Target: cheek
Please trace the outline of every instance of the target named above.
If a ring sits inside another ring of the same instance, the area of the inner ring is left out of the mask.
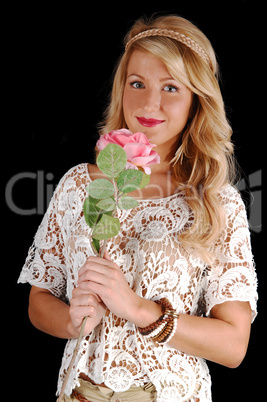
[[[136,96],[133,95],[135,94],[129,93],[130,92],[126,90],[124,91],[123,100],[123,112],[125,121],[129,129],[131,130],[130,128],[132,120],[132,114],[136,111],[136,107],[137,103]]]
[[[175,125],[179,125],[179,128],[184,127],[188,120],[191,108],[191,101],[189,100],[186,102],[181,102],[165,104],[165,109],[166,113],[168,116],[170,121]]]
[[[130,105],[129,106],[130,100],[130,99],[126,90],[124,90],[123,99],[123,112],[125,119],[126,119],[129,113]]]
[[[180,129],[185,125],[188,119],[188,116],[187,109],[184,109],[181,105],[178,107],[171,107],[167,108],[167,112],[166,113],[168,116],[169,121],[173,127],[174,126],[175,126]]]

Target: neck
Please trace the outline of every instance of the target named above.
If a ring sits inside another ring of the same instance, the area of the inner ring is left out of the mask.
[[[165,174],[169,173],[168,174],[172,172],[172,165],[171,161],[174,157],[176,148],[174,152],[171,152],[168,148],[167,152],[166,149],[161,149],[163,148],[159,146],[153,149],[160,155],[160,163],[151,166],[151,174],[156,174],[160,173]]]
[[[151,175],[160,174],[171,174],[172,170],[172,167],[170,163],[168,162],[162,162],[159,164],[150,166],[151,170]]]

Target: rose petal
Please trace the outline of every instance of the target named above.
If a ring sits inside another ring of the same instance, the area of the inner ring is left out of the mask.
[[[147,174],[151,174],[151,170],[147,165],[155,164],[160,162],[160,156],[152,148],[156,146],[155,144],[151,144],[145,134],[140,132],[133,134],[127,129],[123,129],[119,130],[114,130],[106,134],[101,136],[97,143],[97,147],[100,151],[105,148],[108,144],[112,143],[120,145],[124,149],[127,154],[127,160],[128,160],[126,168],[137,169],[136,165],[142,167]]]
[[[138,132],[134,134],[135,138],[136,138],[136,142],[143,143],[151,147],[152,148],[156,147],[156,144],[152,144],[149,139],[148,139],[144,133]]]
[[[126,166],[126,170],[129,169],[139,170],[138,169],[138,167],[132,163],[128,161],[127,160]]]
[[[138,166],[145,166],[153,164],[158,163],[154,156],[153,155],[151,156],[147,156],[141,157],[143,156],[138,157],[138,156],[131,159],[129,160],[133,163]]]
[[[146,156],[150,155],[151,151],[151,148],[148,146],[144,144],[134,143],[127,143],[123,148],[127,154],[127,159],[130,160],[134,157],[139,156]]]
[[[146,145],[151,146],[151,145],[148,139],[144,133],[138,132],[136,133],[134,133],[132,139],[133,137],[134,142],[139,143],[145,144]]]
[[[123,147],[126,144],[132,141],[132,137],[133,135],[129,130],[125,129],[121,129],[121,130],[112,131],[109,133],[110,137],[114,142],[115,143]]]
[[[145,166],[143,166],[144,172],[149,175],[151,174],[151,169],[149,167]]]
[[[97,141],[96,146],[100,152],[102,150],[111,142],[109,139],[107,139],[106,135],[102,135],[104,136],[101,136],[99,140]]]
[[[109,143],[112,143],[117,144],[123,147],[126,143],[128,143],[130,138],[132,134],[129,130],[125,129],[120,129],[122,130],[115,130],[105,134],[100,137],[96,145],[99,151],[100,151],[106,147]]]
[[[111,134],[115,133],[118,134],[133,135],[128,129],[126,129],[122,128],[124,129],[114,130],[109,133]]]

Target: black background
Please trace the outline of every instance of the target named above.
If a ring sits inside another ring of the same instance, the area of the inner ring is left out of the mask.
[[[233,140],[245,185],[244,198],[250,215],[253,189],[249,189],[249,175],[263,169],[262,123],[264,116],[258,109],[262,99],[260,73],[259,16],[266,11],[255,1],[238,0],[221,2],[199,1],[175,2],[166,0],[161,6],[146,6],[144,2],[110,2],[95,4],[87,2],[1,2],[2,58],[2,107],[4,126],[2,133],[2,171],[5,189],[15,175],[23,172],[44,175],[43,194],[37,196],[37,180],[27,178],[17,181],[13,188],[12,199],[15,205],[22,209],[39,208],[39,212],[28,216],[15,213],[5,199],[3,219],[5,226],[3,234],[2,267],[4,275],[2,289],[2,367],[6,375],[14,380],[14,389],[6,382],[1,385],[3,394],[20,396],[28,401],[50,402],[55,400],[56,383],[65,341],[51,337],[35,329],[28,320],[27,312],[29,285],[17,285],[16,282],[35,233],[47,206],[45,198],[66,171],[74,165],[93,160],[93,149],[97,136],[97,123],[101,120],[111,86],[113,69],[122,49],[122,39],[136,18],[156,12],[178,14],[197,24],[212,42],[219,60],[222,76],[221,87],[226,106],[227,114],[234,131]],[[264,394],[265,385],[261,374],[266,360],[266,354],[263,339],[265,330],[263,311],[265,300],[263,289],[266,276],[262,262],[263,231],[259,228],[252,230],[252,243],[259,280],[259,315],[253,325],[249,349],[246,357],[240,368],[233,370],[209,362],[213,384],[213,401],[247,401],[260,399]],[[261,184],[255,189],[261,192]]]

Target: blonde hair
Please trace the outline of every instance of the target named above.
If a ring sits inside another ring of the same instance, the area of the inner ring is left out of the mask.
[[[101,128],[100,134],[126,127],[122,102],[128,64],[134,50],[139,50],[154,55],[162,61],[173,78],[187,86],[194,93],[191,115],[186,126],[180,136],[178,147],[175,156],[172,161],[172,171],[177,183],[183,190],[187,201],[194,214],[194,223],[179,235],[179,239],[185,248],[194,251],[208,263],[211,263],[214,257],[211,252],[211,246],[225,226],[225,214],[218,197],[219,192],[223,186],[230,182],[235,175],[233,152],[233,146],[230,140],[232,131],[226,117],[223,101],[218,82],[218,67],[214,51],[210,42],[206,37],[194,24],[183,18],[171,15],[148,20],[140,19],[135,23],[125,38],[125,45],[130,41],[130,45],[120,59],[115,73],[110,103],[106,111],[104,123]],[[138,34],[149,29],[166,29],[177,32],[196,42],[208,56],[209,60],[208,64],[194,51],[187,45],[172,38],[157,36],[146,36],[134,41],[130,40]]]

